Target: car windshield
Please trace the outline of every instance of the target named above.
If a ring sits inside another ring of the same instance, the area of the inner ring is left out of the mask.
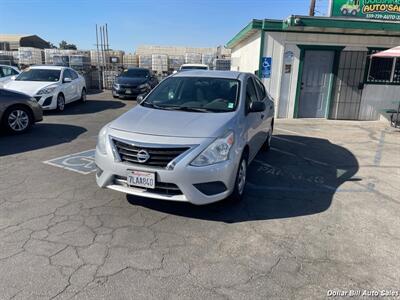
[[[61,71],[59,70],[45,69],[29,69],[24,71],[15,79],[18,81],[38,81],[51,82],[55,82],[59,81]]]
[[[125,77],[142,77],[144,78],[148,76],[149,75],[149,71],[148,70],[136,69],[127,69],[122,72],[120,76]]]
[[[183,66],[182,65],[181,70],[206,70],[209,69],[205,66]]]
[[[182,110],[198,112],[230,112],[235,110],[238,102],[239,88],[239,81],[234,79],[199,77],[173,77],[163,80],[157,88],[153,90],[142,104],[144,106],[160,109],[177,110]]]

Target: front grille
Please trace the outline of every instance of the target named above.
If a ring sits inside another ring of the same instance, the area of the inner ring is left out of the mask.
[[[136,146],[113,139],[113,142],[120,157],[121,161],[130,163],[134,164],[145,165],[156,167],[164,168],[174,159],[189,149],[189,147],[169,148],[164,148],[142,147]],[[148,153],[149,157],[145,162],[140,162],[138,159],[138,154],[140,150],[144,150]]]
[[[172,183],[158,182],[156,181],[155,185],[155,189],[148,189],[140,187],[133,187],[136,188],[145,190],[149,192],[171,196],[181,195],[183,194],[181,190],[180,190],[178,186]],[[114,184],[129,187],[127,183],[127,178],[122,176],[115,175],[114,178]]]

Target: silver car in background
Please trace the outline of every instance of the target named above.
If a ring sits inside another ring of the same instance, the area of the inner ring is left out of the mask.
[[[98,167],[96,179],[99,186],[138,196],[167,200],[188,202],[198,205],[207,204],[228,198],[240,201],[245,188],[247,167],[262,147],[269,149],[273,130],[274,116],[274,103],[259,79],[252,74],[226,71],[188,71],[175,74],[164,80],[138,105],[101,129],[96,149],[96,163]]]

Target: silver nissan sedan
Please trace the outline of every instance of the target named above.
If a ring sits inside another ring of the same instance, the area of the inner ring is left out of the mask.
[[[252,74],[240,72],[222,71],[188,71],[175,74],[164,80],[143,99],[140,99],[138,105],[102,128],[98,137],[95,160],[98,167],[96,178],[97,184],[101,187],[139,196],[165,200],[188,202],[198,205],[207,204],[225,199],[240,200],[245,190],[247,167],[261,148],[269,151],[274,123],[274,103],[259,79]]]

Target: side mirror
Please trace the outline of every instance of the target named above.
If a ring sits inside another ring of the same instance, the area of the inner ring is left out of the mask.
[[[266,107],[265,103],[260,101],[256,101],[251,103],[249,108],[249,112],[263,112],[266,108]]]
[[[16,75],[12,75],[14,76],[10,76],[12,77],[9,79],[14,80],[18,77]]]
[[[141,104],[144,100],[146,95],[145,94],[142,94],[138,95],[136,99],[138,104]]]
[[[63,83],[68,83],[72,82],[72,79],[68,77],[66,77],[65,79],[64,77]]]

